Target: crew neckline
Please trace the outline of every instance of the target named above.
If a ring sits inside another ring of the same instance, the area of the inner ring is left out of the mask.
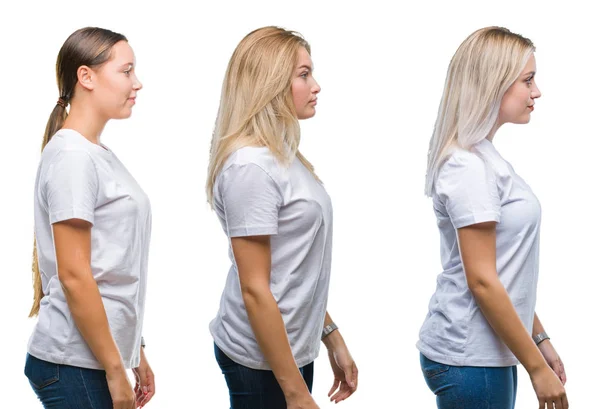
[[[79,132],[73,129],[67,128],[62,128],[56,133],[62,136],[73,137],[85,144],[91,145],[93,149],[104,155],[111,156],[113,155],[112,151],[105,145],[101,143],[95,144],[89,140]]]

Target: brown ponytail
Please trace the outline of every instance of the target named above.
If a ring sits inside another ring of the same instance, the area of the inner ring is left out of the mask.
[[[68,115],[66,107],[74,96],[76,85],[78,81],[77,72],[78,68],[83,65],[93,68],[104,64],[110,57],[112,48],[118,41],[127,41],[125,36],[105,29],[93,27],[87,27],[76,31],[66,40],[58,54],[56,65],[56,74],[59,93],[59,99],[48,120],[45,131],[42,144],[42,151],[55,133],[62,128]],[[34,295],[29,317],[35,317],[39,312],[41,300],[44,296],[41,275],[39,268],[35,235],[34,235],[33,258],[32,266]]]
[[[42,286],[41,275],[39,268],[38,262],[36,241],[34,234],[33,257],[32,268],[33,276],[34,300],[28,317],[33,317],[38,314],[40,306],[40,302],[44,295]],[[60,129],[61,129],[68,115],[65,107],[57,103],[51,114],[47,123],[41,148],[42,151],[55,133]]]

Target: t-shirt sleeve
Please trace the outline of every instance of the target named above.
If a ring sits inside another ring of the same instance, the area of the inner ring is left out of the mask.
[[[279,187],[270,175],[258,165],[251,163],[240,165],[233,165],[222,173],[219,188],[229,237],[237,237],[259,235],[273,235],[278,233],[278,217],[283,198]]]
[[[492,221],[499,222],[501,211],[500,199],[495,175],[492,169],[485,163],[483,159],[474,154],[470,154],[458,157],[452,157],[441,167],[436,184],[436,194],[448,213],[452,223],[456,229],[474,224]]]
[[[52,162],[48,168],[45,186],[45,193],[47,201],[49,218],[51,224],[74,218],[85,220],[93,224],[99,185],[97,171],[92,159],[88,153],[83,151],[61,151],[53,158]]]

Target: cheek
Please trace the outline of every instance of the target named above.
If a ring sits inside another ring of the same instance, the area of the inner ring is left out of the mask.
[[[523,110],[523,108],[526,104],[523,103],[523,98],[516,93],[512,93],[509,95],[505,96],[502,102],[501,108],[501,112],[510,117],[511,116]]]
[[[132,89],[127,85],[128,79],[126,78],[109,78],[111,79],[105,82],[103,91],[101,104],[103,105],[104,111],[107,116],[114,119],[121,119],[129,116],[129,107],[127,105],[127,99]]]
[[[292,96],[294,103],[294,104],[297,109],[301,107],[303,104],[303,100],[305,99],[304,95],[305,93],[304,88],[301,84],[296,81],[295,80],[292,84]]]
[[[97,88],[99,92],[98,93],[101,97],[105,103],[111,103],[115,98],[121,95],[118,85],[114,78],[105,78],[97,85],[99,85]]]
[[[530,100],[531,92],[530,88],[524,86],[520,88],[519,88],[518,92],[515,92],[513,96],[513,102],[515,106],[525,106],[529,105]]]
[[[121,75],[116,75],[112,76],[106,80],[106,84],[107,90],[110,90],[115,96],[120,98],[124,94],[126,95],[131,92],[132,86],[132,82],[131,78],[123,74],[119,74]]]

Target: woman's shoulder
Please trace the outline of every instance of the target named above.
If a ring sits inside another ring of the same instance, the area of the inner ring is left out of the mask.
[[[487,158],[476,149],[469,150],[456,147],[452,149],[445,161],[440,167],[435,181],[434,192],[434,197],[460,196],[464,194],[469,195],[466,192],[490,189],[496,185],[497,175],[494,165],[489,162]]]
[[[93,156],[90,147],[91,143],[82,136],[74,133],[75,131],[65,129],[61,129],[54,134],[44,148],[41,157],[42,163],[50,163],[55,161],[64,156],[80,156],[89,158],[91,161]]]
[[[250,146],[246,147],[243,147],[233,152],[226,161],[223,168],[223,171],[233,168],[237,168],[249,166],[255,166],[261,169],[266,173],[274,177],[280,173],[280,167],[276,158],[267,147],[259,147]]]
[[[457,147],[453,147],[443,164],[440,166],[439,177],[446,177],[459,176],[464,172],[475,172],[483,170],[487,168],[486,162],[483,156],[479,154],[479,152],[475,150],[469,150]]]

